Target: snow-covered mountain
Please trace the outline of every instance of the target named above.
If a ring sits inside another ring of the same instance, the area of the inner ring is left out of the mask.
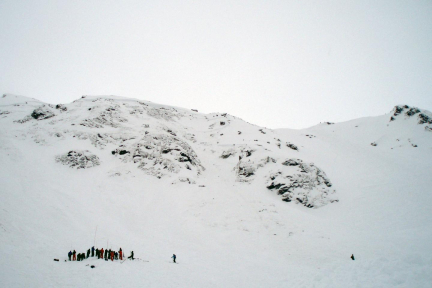
[[[338,123],[325,123],[303,130],[278,129],[274,130],[256,126],[226,113],[202,114],[195,110],[156,104],[151,102],[113,96],[83,97],[69,104],[48,104],[24,96],[4,95],[0,100],[1,205],[0,210],[1,275],[6,287],[103,286],[142,287],[427,287],[431,281],[432,256],[427,254],[432,237],[431,213],[432,113],[405,105],[396,106],[389,114]],[[128,261],[122,264],[89,259],[84,262],[64,262],[70,249],[82,252],[93,246],[134,251],[138,257],[150,262]],[[168,265],[172,253],[177,253],[179,265]],[[349,258],[353,252],[356,257],[355,262]],[[91,270],[87,264],[97,265]]]

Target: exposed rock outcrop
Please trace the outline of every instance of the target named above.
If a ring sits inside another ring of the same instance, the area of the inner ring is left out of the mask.
[[[309,208],[317,208],[325,205],[329,203],[338,202],[336,195],[331,182],[324,172],[312,163],[306,163],[299,159],[287,159],[282,164],[285,168],[282,167],[268,176],[267,187],[270,190],[276,190],[279,195],[282,195],[282,200],[288,202],[295,201],[293,202],[300,203]]]
[[[66,165],[72,168],[81,169],[89,168],[94,167],[100,165],[100,161],[98,157],[87,150],[82,151],[80,150],[72,150],[67,153],[63,155],[60,155],[56,157],[56,161],[64,165]]]

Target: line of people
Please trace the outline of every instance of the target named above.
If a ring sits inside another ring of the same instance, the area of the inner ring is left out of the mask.
[[[123,260],[124,255],[122,250],[120,247],[119,251],[115,251],[110,249],[105,249],[101,248],[101,249],[96,248],[95,250],[94,245],[92,248],[87,250],[87,254],[83,253],[79,253],[77,254],[75,250],[71,251],[69,251],[68,255],[69,261],[82,261],[90,257],[90,251],[91,253],[91,257],[94,257],[96,251],[96,257],[99,259],[105,259],[107,262],[110,258],[112,260],[110,261],[119,260]],[[131,255],[127,258],[133,260],[134,260],[134,253],[135,252],[131,251]]]

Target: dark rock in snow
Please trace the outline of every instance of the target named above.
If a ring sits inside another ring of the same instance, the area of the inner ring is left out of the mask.
[[[100,163],[99,159],[96,155],[92,154],[88,150],[82,151],[79,150],[75,151],[72,150],[65,154],[56,157],[56,161],[63,164],[63,165],[67,165],[72,168],[81,169],[89,168],[94,167],[100,165]]]
[[[432,117],[425,115],[427,114],[421,113],[418,116],[419,120],[418,124],[432,124]]]
[[[57,104],[55,108],[62,111],[67,111],[67,107],[65,105],[61,104]]]
[[[294,150],[298,151],[299,150],[297,146],[291,143],[287,143],[286,146],[291,149]]]
[[[410,108],[405,114],[408,116],[412,116],[420,112],[421,111],[417,108],[413,107],[414,108]]]
[[[36,109],[31,113],[31,117],[32,117],[37,120],[42,120],[50,118],[55,116],[56,115],[49,110],[45,108],[41,107]]]

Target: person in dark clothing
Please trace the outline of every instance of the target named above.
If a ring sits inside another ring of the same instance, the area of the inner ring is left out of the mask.
[[[107,257],[108,253],[108,249],[105,249],[104,257],[106,261],[108,258]]]
[[[174,253],[173,256],[171,258],[173,259],[173,263],[176,263],[176,256]]]
[[[68,254],[69,261],[71,261],[72,252],[70,250]]]
[[[76,251],[74,250],[72,254],[73,254],[73,261],[76,261]]]
[[[94,254],[95,250],[94,245],[91,249],[91,257],[94,257]]]
[[[134,253],[135,252],[131,251],[131,255],[127,258],[133,260],[134,260]]]
[[[114,254],[115,260],[118,260],[118,252],[115,252]]]
[[[99,250],[97,247],[96,252],[96,258],[99,258]]]
[[[77,261],[81,261],[81,255],[79,252],[77,255]]]
[[[354,260],[355,260],[354,255],[352,253],[351,259]]]
[[[89,258],[90,256],[90,249],[88,249],[87,252],[86,258]]]

